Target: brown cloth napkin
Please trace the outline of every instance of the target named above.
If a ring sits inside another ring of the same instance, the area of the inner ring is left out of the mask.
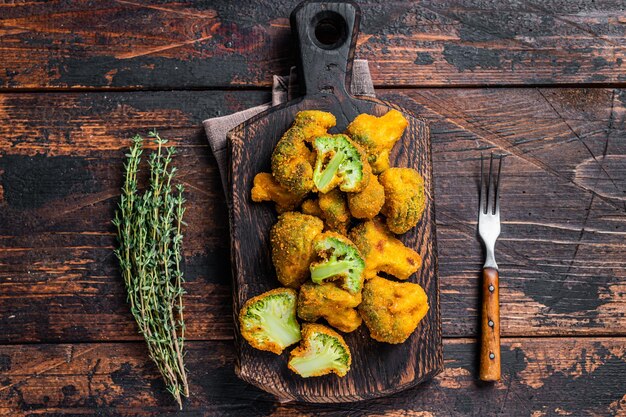
[[[227,196],[228,158],[227,133],[238,125],[259,113],[271,107],[293,99],[298,92],[295,66],[288,76],[273,76],[272,100],[271,102],[238,112],[230,115],[208,119],[203,122],[209,144],[217,161],[224,190]],[[357,60],[353,61],[353,74],[350,89],[351,94],[358,96],[366,96],[375,97],[374,89],[367,60]]]

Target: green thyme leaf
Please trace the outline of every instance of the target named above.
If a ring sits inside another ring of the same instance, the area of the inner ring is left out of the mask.
[[[142,194],[138,188],[138,176],[143,148],[143,138],[138,135],[133,138],[133,142],[126,156],[124,185],[113,223],[117,230],[119,246],[114,252],[119,261],[131,311],[148,346],[150,356],[157,366],[170,392],[182,410],[182,396],[189,396],[186,372],[183,362],[184,354],[183,281],[182,264],[182,232],[184,208],[184,187],[180,184],[172,185],[177,169],[171,165],[175,151],[173,147],[163,148],[167,141],[161,138],[156,131],[151,131],[148,136],[157,144],[157,150],[148,156],[149,176],[149,186]]]

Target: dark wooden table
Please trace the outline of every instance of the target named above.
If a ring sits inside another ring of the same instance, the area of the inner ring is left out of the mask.
[[[421,387],[387,398],[360,403],[329,405],[277,404],[270,396],[238,380],[234,374],[227,216],[218,173],[201,126],[201,120],[267,102],[272,74],[284,74],[291,64],[288,16],[296,1],[61,1],[1,2],[0,8],[0,413],[7,416],[96,414],[101,416],[196,415],[269,416],[305,415],[486,416],[626,415],[626,89],[626,12],[623,0],[445,1],[362,1],[364,15],[357,56],[368,59],[379,96],[414,110],[431,122],[436,196],[445,359],[446,372]],[[186,297],[189,344],[187,358],[192,396],[179,413],[152,365],[125,302],[124,288],[112,251],[116,241],[110,221],[118,199],[124,150],[130,136],[156,128],[182,150],[178,160],[189,199],[185,243]],[[476,235],[477,186],[480,154],[489,150],[507,154],[502,194],[503,232],[498,247],[502,289],[503,382],[486,387],[476,382],[478,281],[482,254]]]

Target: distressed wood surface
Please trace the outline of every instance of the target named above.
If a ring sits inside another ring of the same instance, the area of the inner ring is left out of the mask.
[[[38,1],[1,2],[0,9],[1,88],[164,88],[270,86],[272,74],[286,72],[291,65],[288,15],[299,0],[286,0],[187,2],[156,0]],[[504,85],[582,83],[625,83],[626,11],[621,0],[539,0],[522,2],[511,0],[431,0],[415,2],[381,1],[359,1],[364,13],[356,57],[369,59],[375,83],[380,86]]]
[[[234,352],[231,341],[190,342],[186,360],[188,365],[191,396],[182,412],[178,412],[148,358],[143,343],[110,343],[0,346],[0,413],[17,417],[38,415],[46,417],[91,414],[96,409],[99,416],[236,416],[240,417],[267,416],[343,416],[442,417],[466,415],[485,416],[588,416],[624,415],[626,409],[626,338],[522,338],[518,339],[503,339],[503,380],[493,385],[484,385],[475,380],[477,345],[475,339],[451,339],[444,342],[446,370],[430,382],[396,395],[370,401],[344,404],[311,405],[294,403],[277,404],[269,394],[238,380],[233,371]]]
[[[368,60],[379,97],[410,109],[431,123],[445,364],[446,371],[429,384],[392,397],[350,404],[317,406],[281,403],[235,377],[227,212],[216,166],[199,123],[208,117],[226,114],[268,101],[272,74],[285,73],[294,62],[287,17],[298,0],[227,2],[38,0],[0,3],[0,361],[0,416],[67,415],[135,416],[190,415],[454,416],[458,415],[585,416],[626,415],[626,132],[625,64],[626,12],[620,0],[547,0],[523,1],[456,0],[411,2],[359,1],[364,12],[356,56]],[[130,136],[156,128],[179,148],[189,204],[185,249],[187,323],[190,341],[188,359],[193,394],[182,413],[177,412],[151,364],[126,305],[124,291],[111,250],[115,244],[110,220],[119,194],[123,153]],[[491,151],[507,154],[503,183],[502,234],[497,247],[500,270],[503,381],[492,387],[477,384],[479,282],[482,252],[476,237],[476,207],[480,153]],[[543,86],[543,88],[484,88],[486,86]],[[66,89],[86,89],[92,92],[60,92]],[[113,90],[180,90],[119,92]]]
[[[625,209],[626,93],[618,89],[478,89],[466,90],[380,90],[380,97],[400,103],[431,121],[439,259],[442,315],[444,337],[471,336],[477,334],[479,279],[482,256],[475,230],[480,151],[507,152],[502,193],[503,231],[497,247],[501,270],[502,334],[506,336],[541,335],[626,335],[626,214]],[[155,127],[181,149],[181,177],[187,185],[189,206],[185,246],[189,338],[231,337],[230,270],[226,207],[216,167],[199,124],[203,117],[254,105],[269,98],[266,92],[144,92],[120,93],[5,94],[0,96],[0,183],[1,187],[0,238],[0,341],[12,343],[66,341],[139,340],[126,305],[112,250],[115,240],[110,223],[121,184],[122,153],[131,135]]]

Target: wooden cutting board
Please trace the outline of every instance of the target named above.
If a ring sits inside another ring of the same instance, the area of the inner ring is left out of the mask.
[[[377,99],[350,96],[347,92],[358,31],[360,12],[355,4],[347,2],[305,2],[298,6],[291,15],[292,32],[299,47],[301,63],[299,79],[303,95],[300,99],[269,109],[231,131],[228,136],[232,163],[230,182],[232,194],[230,198],[231,248],[234,281],[233,304],[235,318],[237,358],[236,373],[242,379],[277,396],[281,401],[334,402],[354,401],[383,396],[414,386],[440,372],[443,368],[432,170],[429,130],[425,122],[404,109]],[[340,133],[359,113],[382,115],[392,108],[398,109],[407,117],[409,124],[402,139],[396,144],[391,157],[392,166],[413,167],[424,176],[427,202],[423,217],[418,226],[401,237],[404,243],[418,251],[423,259],[423,267],[409,279],[420,284],[428,295],[430,310],[411,337],[403,344],[393,345],[372,341],[365,326],[344,336],[353,356],[352,368],[344,378],[331,375],[304,379],[287,369],[288,351],[281,356],[254,349],[240,336],[237,315],[244,302],[251,297],[280,286],[271,261],[269,231],[278,218],[272,204],[253,203],[250,196],[254,176],[259,172],[270,172],[270,159],[274,146],[292,123],[297,112],[309,109],[329,111],[337,117],[337,125],[331,132]]]

